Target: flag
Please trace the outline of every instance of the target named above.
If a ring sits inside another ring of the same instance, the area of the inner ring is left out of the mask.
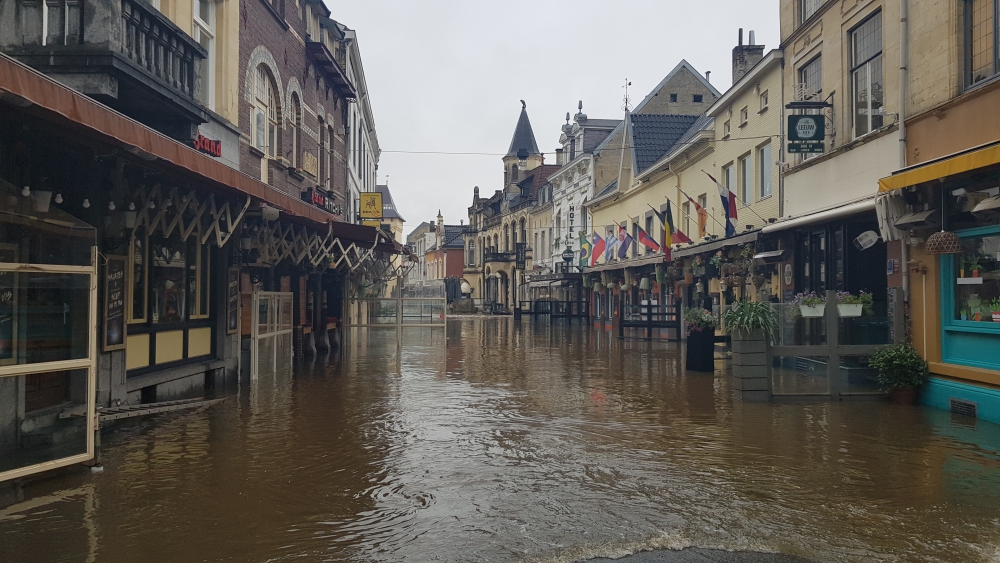
[[[634,239],[628,234],[626,229],[620,225],[618,225],[618,239],[619,243],[618,258],[621,259],[625,259]]]
[[[649,249],[655,252],[660,250],[660,246],[653,238],[649,236],[643,228],[637,224],[636,226],[637,232],[637,239],[639,243],[645,246]]]
[[[699,238],[704,238],[707,234],[708,212],[697,202],[685,193],[682,190],[681,192],[695,207],[698,219],[699,234]]]
[[[606,245],[604,255],[605,263],[610,261],[614,258],[619,244],[619,240],[615,237],[608,237],[606,240]]]
[[[590,258],[590,266],[593,267],[596,263],[597,258],[602,254],[605,248],[605,242],[595,231],[592,238],[593,240],[591,255]]]
[[[673,229],[669,198],[668,200],[666,213],[662,213],[654,209],[654,212],[660,220],[663,227],[663,237],[661,242],[661,246],[664,252],[665,262],[672,262],[671,248],[673,243]]]
[[[705,172],[708,177],[717,185],[722,203],[723,208],[726,218],[726,237],[735,235],[735,225],[737,218],[737,209],[735,193],[725,186],[717,181],[712,175]]]
[[[587,239],[586,234],[580,234],[580,244],[581,248],[579,260],[579,267],[581,271],[590,264],[592,245]]]

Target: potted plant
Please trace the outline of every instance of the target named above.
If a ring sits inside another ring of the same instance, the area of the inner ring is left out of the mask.
[[[973,321],[977,322],[982,321],[981,300],[978,294],[971,294],[967,301],[969,312]]]
[[[927,364],[909,343],[904,343],[899,345],[884,347],[869,358],[869,366],[878,370],[878,382],[888,388],[890,402],[898,404],[914,404],[916,400],[916,387],[923,383],[928,373]]]
[[[796,294],[792,301],[793,306],[797,306],[802,317],[807,318],[815,318],[824,316],[825,312],[825,295],[812,292],[807,293],[809,294],[801,293]]]
[[[960,319],[963,321],[967,320],[968,316],[968,310],[966,309],[961,309],[960,312]]]
[[[981,267],[978,256],[969,256],[967,263],[968,268],[971,270],[973,278],[978,278]]]
[[[863,314],[871,314],[873,302],[872,294],[861,290],[857,296],[849,292],[838,291],[836,295],[838,302],[838,312],[840,316],[846,318],[859,317]]]
[[[994,322],[1000,322],[1000,297],[996,297],[991,302],[990,307],[992,314],[992,318]]]
[[[750,300],[745,298],[735,303],[723,316],[724,328],[732,338],[732,368],[734,393],[736,398],[743,401],[766,401],[770,399],[769,373],[767,358],[767,346],[777,329],[777,313],[770,303]]]
[[[686,345],[686,369],[694,371],[714,372],[714,353],[716,320],[712,313],[706,309],[692,308],[684,311],[687,338]]]
[[[965,273],[967,261],[966,257],[963,255],[959,260],[960,274],[959,278],[963,278],[965,277]]]

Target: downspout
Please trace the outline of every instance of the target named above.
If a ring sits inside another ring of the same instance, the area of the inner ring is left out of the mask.
[[[909,73],[908,64],[909,38],[908,0],[900,0],[900,57],[898,117],[899,151],[899,164],[900,170],[907,165],[907,156],[906,127],[905,123]],[[901,241],[902,286],[904,297],[904,303],[908,303],[910,281],[909,274],[908,241],[906,236]]]

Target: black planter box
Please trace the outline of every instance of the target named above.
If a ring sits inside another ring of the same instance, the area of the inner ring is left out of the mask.
[[[686,359],[686,369],[690,371],[709,372],[714,372],[714,357],[715,339],[714,330],[708,330],[706,331],[693,331],[688,335],[686,343],[687,350]]]

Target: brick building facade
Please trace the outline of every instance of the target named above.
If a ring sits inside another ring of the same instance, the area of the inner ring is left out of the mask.
[[[240,160],[242,171],[294,196],[301,196],[333,212],[337,220],[349,221],[347,195],[348,175],[347,162],[351,131],[348,123],[349,105],[356,96],[356,91],[344,72],[345,28],[329,18],[330,13],[322,2],[302,0],[281,1],[245,0],[241,7],[240,63],[241,77],[239,102]],[[313,200],[310,189],[319,196]]]

